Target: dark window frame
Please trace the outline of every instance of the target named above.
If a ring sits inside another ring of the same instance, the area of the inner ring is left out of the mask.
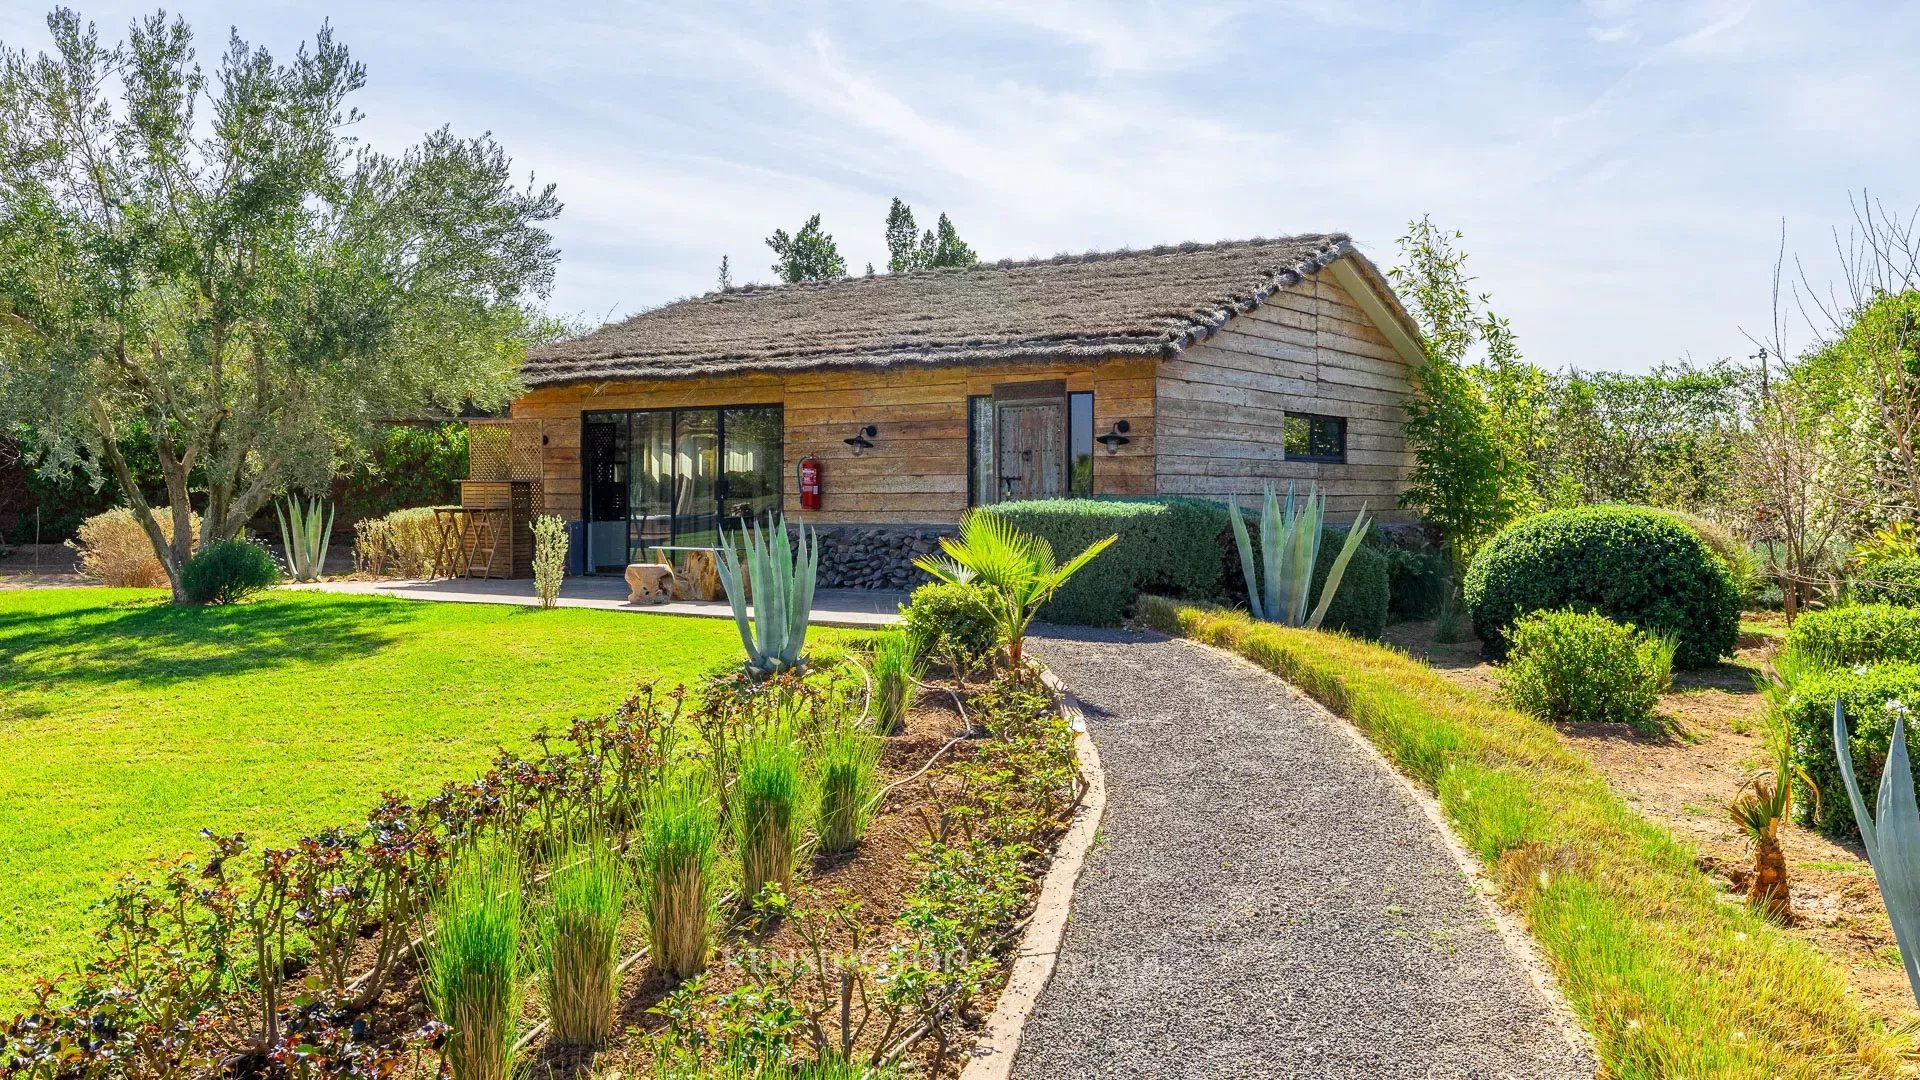
[[[585,452],[586,428],[592,417],[618,417],[627,424],[632,414],[646,412],[670,414],[672,424],[672,442],[677,445],[682,412],[715,412],[715,432],[718,466],[714,502],[716,521],[723,520],[724,501],[726,497],[724,468],[726,411],[742,409],[774,409],[779,411],[781,422],[781,460],[776,472],[775,505],[771,513],[784,514],[785,509],[787,432],[784,401],[761,401],[757,402],[733,402],[709,406],[687,407],[667,407],[583,410],[580,415],[582,452],[580,464],[582,488],[579,512],[582,522],[586,521],[590,463]],[[632,447],[627,447],[628,460],[625,472],[629,485],[632,477]],[[629,504],[629,522],[632,512]],[[676,521],[674,531],[679,529]]]
[[[1316,463],[1343,464],[1347,462],[1348,447],[1347,442],[1348,426],[1347,418],[1325,414],[1289,411],[1283,415],[1282,446],[1284,460]],[[1297,419],[1305,423],[1308,453],[1294,453],[1288,445],[1287,424]]]

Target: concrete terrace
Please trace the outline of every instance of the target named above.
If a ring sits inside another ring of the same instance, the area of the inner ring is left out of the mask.
[[[533,606],[538,603],[530,579],[477,579],[458,578],[425,580],[336,580],[288,587],[352,594],[392,596],[412,600]],[[723,599],[711,601],[676,601],[651,606],[627,603],[628,588],[623,580],[608,576],[572,576],[564,580],[558,606],[712,618],[732,618],[730,605]],[[817,589],[810,625],[857,628],[881,627],[898,622],[898,607],[907,600],[907,593],[875,590]]]

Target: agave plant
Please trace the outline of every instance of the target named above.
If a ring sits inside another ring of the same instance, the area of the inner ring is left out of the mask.
[[[1021,672],[1024,634],[1042,606],[1076,573],[1118,539],[1117,534],[1099,540],[1063,564],[1058,564],[1047,540],[1022,531],[986,510],[969,510],[961,521],[959,538],[941,537],[944,557],[927,556],[913,564],[943,583],[973,583],[992,589],[998,629],[1012,671]]]
[[[800,666],[818,571],[819,547],[817,538],[802,525],[796,546],[790,543],[784,518],[778,517],[765,529],[750,525],[742,530],[740,547],[745,551],[744,576],[741,553],[732,545],[723,545],[718,569],[748,658],[748,667],[763,678]],[[753,616],[747,614],[749,595],[753,604]]]
[[[315,496],[306,502],[294,497],[275,503],[283,545],[289,568],[296,581],[315,581],[320,578],[328,549],[334,514],[334,506]],[[324,505],[324,522],[321,512]]]
[[[1916,801],[1913,775],[1905,739],[1904,722],[1907,710],[1902,702],[1888,702],[1896,721],[1880,782],[1875,816],[1870,817],[1852,762],[1843,701],[1835,701],[1833,732],[1836,755],[1862,839],[1887,910],[1912,991],[1920,1001],[1920,805]]]
[[[1266,486],[1259,526],[1261,537],[1258,568],[1247,528],[1237,501],[1230,502],[1230,518],[1246,584],[1251,614],[1258,620],[1318,629],[1338,589],[1344,572],[1371,524],[1363,504],[1328,574],[1317,603],[1309,613],[1307,605],[1323,531],[1326,505],[1325,497],[1311,484],[1303,500],[1297,500],[1291,483],[1283,503],[1271,485]]]

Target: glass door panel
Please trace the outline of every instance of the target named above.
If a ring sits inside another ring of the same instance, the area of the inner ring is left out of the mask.
[[[749,522],[763,524],[779,509],[783,479],[783,415],[780,406],[729,408],[722,411],[723,473],[720,491],[721,523],[729,533],[736,533]]]
[[[719,409],[679,410],[675,414],[673,524],[674,544],[692,546],[718,546]]]
[[[670,409],[630,413],[632,473],[630,497],[629,541],[632,549],[629,561],[648,561],[647,546],[672,543],[673,479],[673,415]]]
[[[588,572],[621,571],[629,560],[626,541],[628,449],[627,430],[624,414],[597,414],[586,416],[583,429],[584,510],[586,554],[585,561]]]

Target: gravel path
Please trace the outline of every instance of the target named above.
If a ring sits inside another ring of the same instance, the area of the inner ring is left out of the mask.
[[[1013,1073],[1017,1080],[1067,1080],[1080,1077],[1589,1078],[1596,1069],[1586,1052],[1574,1050],[1527,970],[1506,946],[1435,826],[1396,778],[1319,709],[1251,665],[1191,643],[1146,635],[1075,631],[1029,643],[1081,702],[1106,769],[1109,800],[1101,832],[1076,888],[1072,916],[1054,974],[1026,1028]]]

